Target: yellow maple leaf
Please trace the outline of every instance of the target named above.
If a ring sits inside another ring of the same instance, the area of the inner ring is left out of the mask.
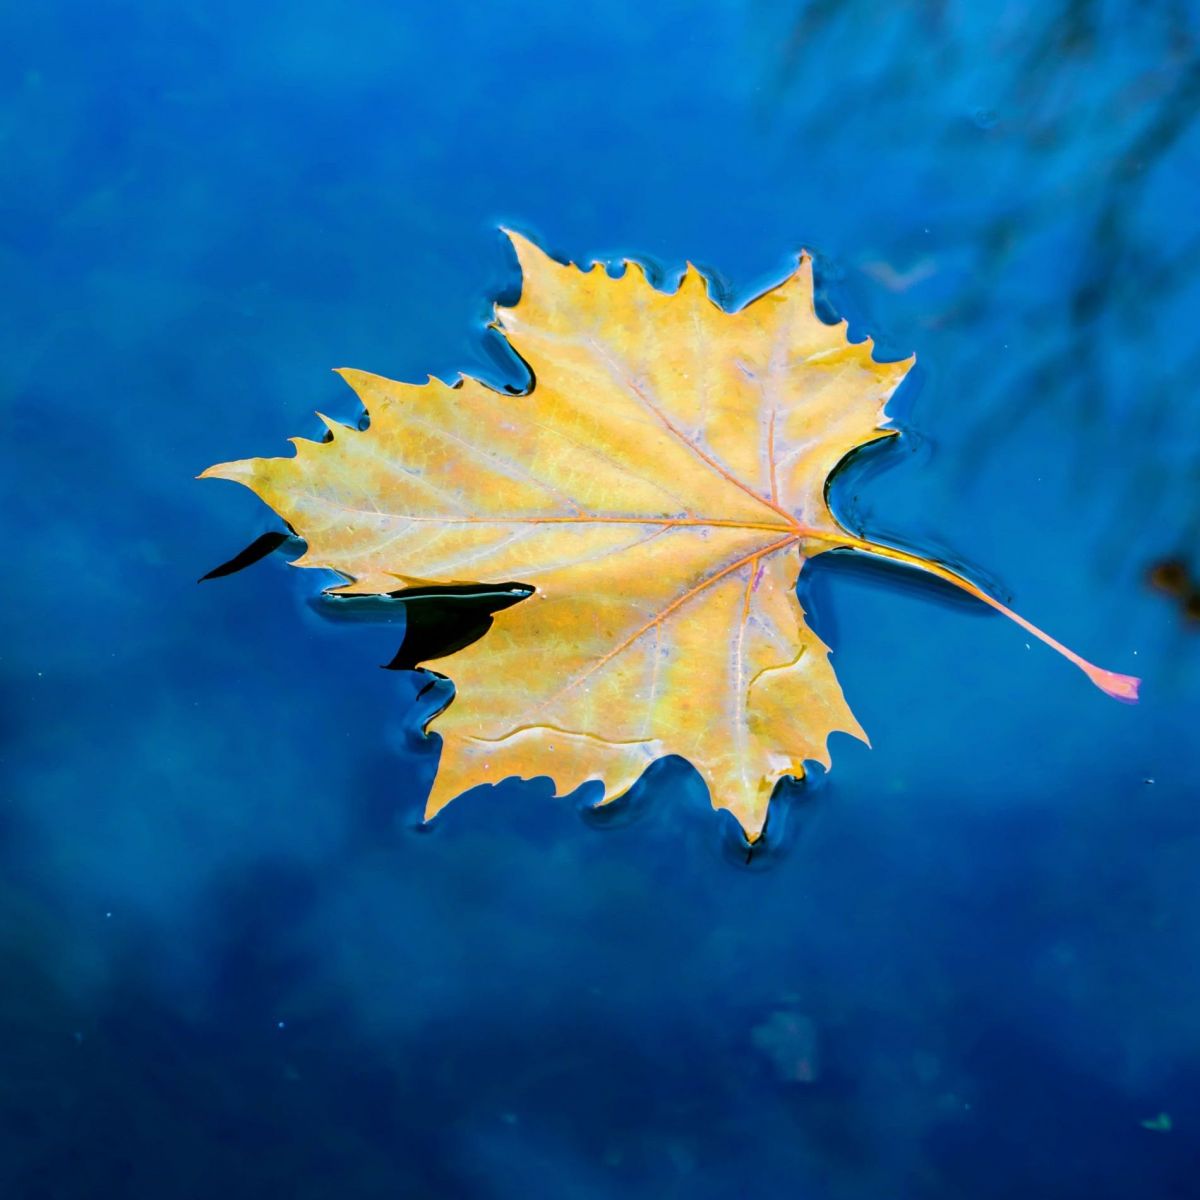
[[[815,316],[810,258],[782,283],[732,314],[710,301],[702,275],[690,266],[673,294],[655,290],[634,261],[615,279],[598,264],[586,271],[557,263],[524,238],[510,234],[524,275],[520,303],[496,310],[496,324],[535,376],[527,394],[507,396],[472,378],[411,386],[352,369],[341,372],[371,416],[362,432],[327,420],[332,441],[294,439],[295,457],[228,462],[203,473],[246,484],[291,524],[309,547],[296,565],[331,569],[350,579],[338,593],[387,593],[406,585],[520,581],[537,589],[530,598],[500,613],[490,634],[452,656],[457,699],[435,720],[444,744],[427,818],[470,786],[511,776],[551,775],[562,792],[599,778],[609,799],[624,793],[652,760],[671,753],[688,759],[705,778],[715,805],[729,808],[752,840],[762,831],[770,797],[781,775],[802,776],[807,759],[829,766],[827,739],[836,730],[867,740],[844,698],[824,645],[807,626],[794,586],[808,557],[846,546],[920,567],[967,590],[1064,654],[1109,694],[1133,700],[1138,681],[1089,665],[955,573],[937,563],[855,537],[840,526],[824,498],[828,477],[851,450],[892,433],[883,409],[914,360],[878,363],[870,341],[849,343],[844,322],[828,325]]]

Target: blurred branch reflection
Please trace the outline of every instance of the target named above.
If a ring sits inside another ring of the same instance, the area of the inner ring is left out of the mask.
[[[1154,509],[1173,506],[1176,537],[1200,548],[1200,407],[1193,396],[1200,346],[1193,333],[1200,241],[1194,194],[1199,160],[1200,58],[1196,6],[1176,0],[1132,6],[1083,0],[986,6],[945,0],[909,6],[884,6],[872,0],[813,0],[791,6],[786,17],[766,2],[754,4],[756,37],[764,40],[764,97],[771,119],[792,144],[827,147],[831,121],[839,139],[865,146],[894,145],[895,161],[856,164],[877,187],[916,190],[919,202],[894,205],[897,228],[880,229],[875,246],[841,247],[845,262],[890,292],[909,292],[920,323],[939,343],[939,365],[971,383],[969,396],[954,396],[976,454],[995,452],[1005,433],[1048,406],[1078,434],[1076,465],[1121,459],[1120,485],[1101,480],[1114,521],[1109,550],[1133,539]],[[987,328],[986,341],[969,332]]]

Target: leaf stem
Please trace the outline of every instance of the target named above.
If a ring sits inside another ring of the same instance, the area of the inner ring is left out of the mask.
[[[927,572],[956,586],[1004,615],[1078,667],[1098,688],[1113,698],[1134,704],[1138,698],[1139,678],[1103,669],[1087,661],[958,573],[936,562],[896,548],[876,543],[847,534],[839,536],[821,534],[806,530],[806,535],[880,557],[891,559]]]

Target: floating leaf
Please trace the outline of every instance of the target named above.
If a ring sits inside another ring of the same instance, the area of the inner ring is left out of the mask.
[[[803,255],[794,275],[735,313],[712,302],[701,275],[690,266],[673,294],[654,289],[634,261],[615,279],[598,264],[586,271],[556,263],[524,238],[511,234],[525,279],[519,303],[496,311],[496,325],[534,374],[527,394],[505,395],[474,379],[407,385],[356,370],[341,371],[370,414],[366,430],[326,421],[328,441],[295,440],[295,457],[230,462],[204,472],[248,485],[308,542],[298,565],[331,569],[349,580],[337,593],[378,595],[406,587],[521,581],[535,594],[499,613],[486,636],[452,655],[457,698],[435,722],[445,745],[427,816],[473,785],[514,775],[551,775],[562,792],[602,779],[607,799],[622,794],[652,760],[672,753],[690,760],[706,780],[715,804],[730,809],[752,840],[762,831],[771,794],[781,775],[802,775],[806,760],[829,765],[828,736],[836,730],[866,739],[845,701],[825,647],[806,625],[794,585],[806,559],[838,547],[865,551],[927,570],[1003,612],[1080,667],[1103,691],[1134,700],[1137,680],[1093,667],[943,565],[851,535],[839,525],[824,498],[829,475],[853,449],[891,434],[884,406],[913,362],[876,362],[870,341],[850,343],[843,322],[830,326],[815,316],[810,259]]]

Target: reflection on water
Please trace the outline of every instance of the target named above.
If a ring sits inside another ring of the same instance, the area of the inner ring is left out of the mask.
[[[1200,348],[1177,321],[1196,304],[1200,233],[1189,216],[1188,179],[1194,170],[1200,69],[1195,13],[1188,4],[1150,5],[1135,10],[1081,0],[1049,5],[1012,5],[988,14],[963,5],[882,6],[869,1],[758,6],[756,23],[763,37],[764,117],[805,151],[829,137],[831,120],[848,147],[844,169],[876,179],[879,187],[924,193],[902,220],[843,250],[842,268],[912,299],[917,322],[929,329],[987,328],[963,366],[973,380],[968,429],[979,453],[1003,443],[1036,410],[1055,404],[1071,424],[1074,444],[1062,447],[1080,473],[1128,452],[1128,439],[1154,437],[1156,453],[1117,478],[1102,470],[1092,484],[1109,497],[1114,542],[1134,541],[1146,510],[1160,517],[1173,501],[1172,484],[1200,473],[1200,448],[1194,407],[1184,401],[1200,362]],[[1200,534],[1200,506],[1193,486],[1184,518],[1192,545]],[[818,82],[831,62],[840,66],[834,96]],[[855,151],[893,137],[878,159]]]

